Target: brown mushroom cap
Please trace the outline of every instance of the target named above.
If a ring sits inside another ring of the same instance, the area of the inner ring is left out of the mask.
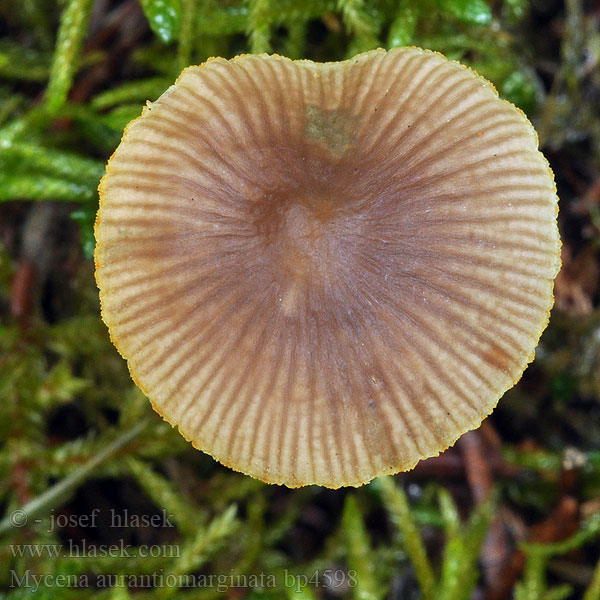
[[[96,262],[103,317],[134,378],[158,411],[197,447],[227,465],[265,481],[297,486],[314,483],[332,487],[363,484],[376,476],[410,469],[422,458],[436,455],[490,413],[503,393],[520,378],[547,323],[559,260],[556,187],[531,125],[521,111],[499,98],[492,85],[470,70],[435,53],[412,48],[367,52],[345,62],[319,64],[273,56],[241,56],[232,60],[214,59],[188,70],[128,128],[100,186],[101,203],[96,230]]]

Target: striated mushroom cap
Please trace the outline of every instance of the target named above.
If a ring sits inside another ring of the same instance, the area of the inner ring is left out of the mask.
[[[100,186],[101,204],[96,226],[96,262],[103,317],[134,378],[158,412],[196,446],[224,464],[265,481],[293,486],[317,483],[330,487],[361,484],[377,476],[410,469],[421,459],[438,454],[490,413],[503,393],[520,378],[547,323],[559,260],[556,193],[552,174],[538,147],[536,133],[522,112],[499,98],[492,85],[470,70],[435,53],[412,48],[367,52],[345,62],[320,64],[262,55],[213,60],[188,70],[128,128]]]

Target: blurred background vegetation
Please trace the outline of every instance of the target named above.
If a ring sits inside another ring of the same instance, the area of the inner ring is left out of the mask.
[[[600,233],[600,3],[589,0],[22,0],[0,0],[0,519],[0,598],[232,598],[488,600],[600,600],[600,319],[598,282]],[[230,57],[243,52],[276,52],[295,58],[339,60],[368,49],[402,45],[427,47],[472,66],[533,120],[556,176],[561,205],[560,226],[563,239],[563,267],[556,284],[556,305],[534,362],[492,416],[439,457],[425,461],[412,472],[355,489],[333,491],[312,487],[294,490],[264,484],[224,468],[190,446],[156,414],[132,382],[101,321],[91,259],[98,181],[126,123],[167,88],[183,67],[215,55]]]

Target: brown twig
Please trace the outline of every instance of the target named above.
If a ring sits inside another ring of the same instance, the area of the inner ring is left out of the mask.
[[[501,460],[499,449],[499,441],[491,425],[486,425],[485,434],[478,430],[467,433],[460,440],[458,444],[465,467],[466,476],[473,497],[476,504],[480,504],[490,497],[494,483],[494,476],[490,457],[495,456],[496,461]],[[487,597],[491,599],[500,598],[499,593],[504,587],[505,574],[514,550],[500,509],[497,515],[492,521],[481,551],[481,565],[486,585]]]

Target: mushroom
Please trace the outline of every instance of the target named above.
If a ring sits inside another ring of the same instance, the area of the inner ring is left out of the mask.
[[[434,52],[413,48],[370,51],[343,62],[322,64],[264,55],[217,59],[184,70],[175,84],[129,125],[101,183],[95,261],[103,315],[113,341],[128,362],[131,375],[159,413],[197,447],[232,468],[268,482],[295,486],[318,484],[333,488],[362,484],[377,476],[410,469],[421,459],[439,454],[488,415],[530,362],[553,303],[553,281],[560,266],[556,187],[534,130],[522,112],[499,97],[492,85],[469,69]]]

